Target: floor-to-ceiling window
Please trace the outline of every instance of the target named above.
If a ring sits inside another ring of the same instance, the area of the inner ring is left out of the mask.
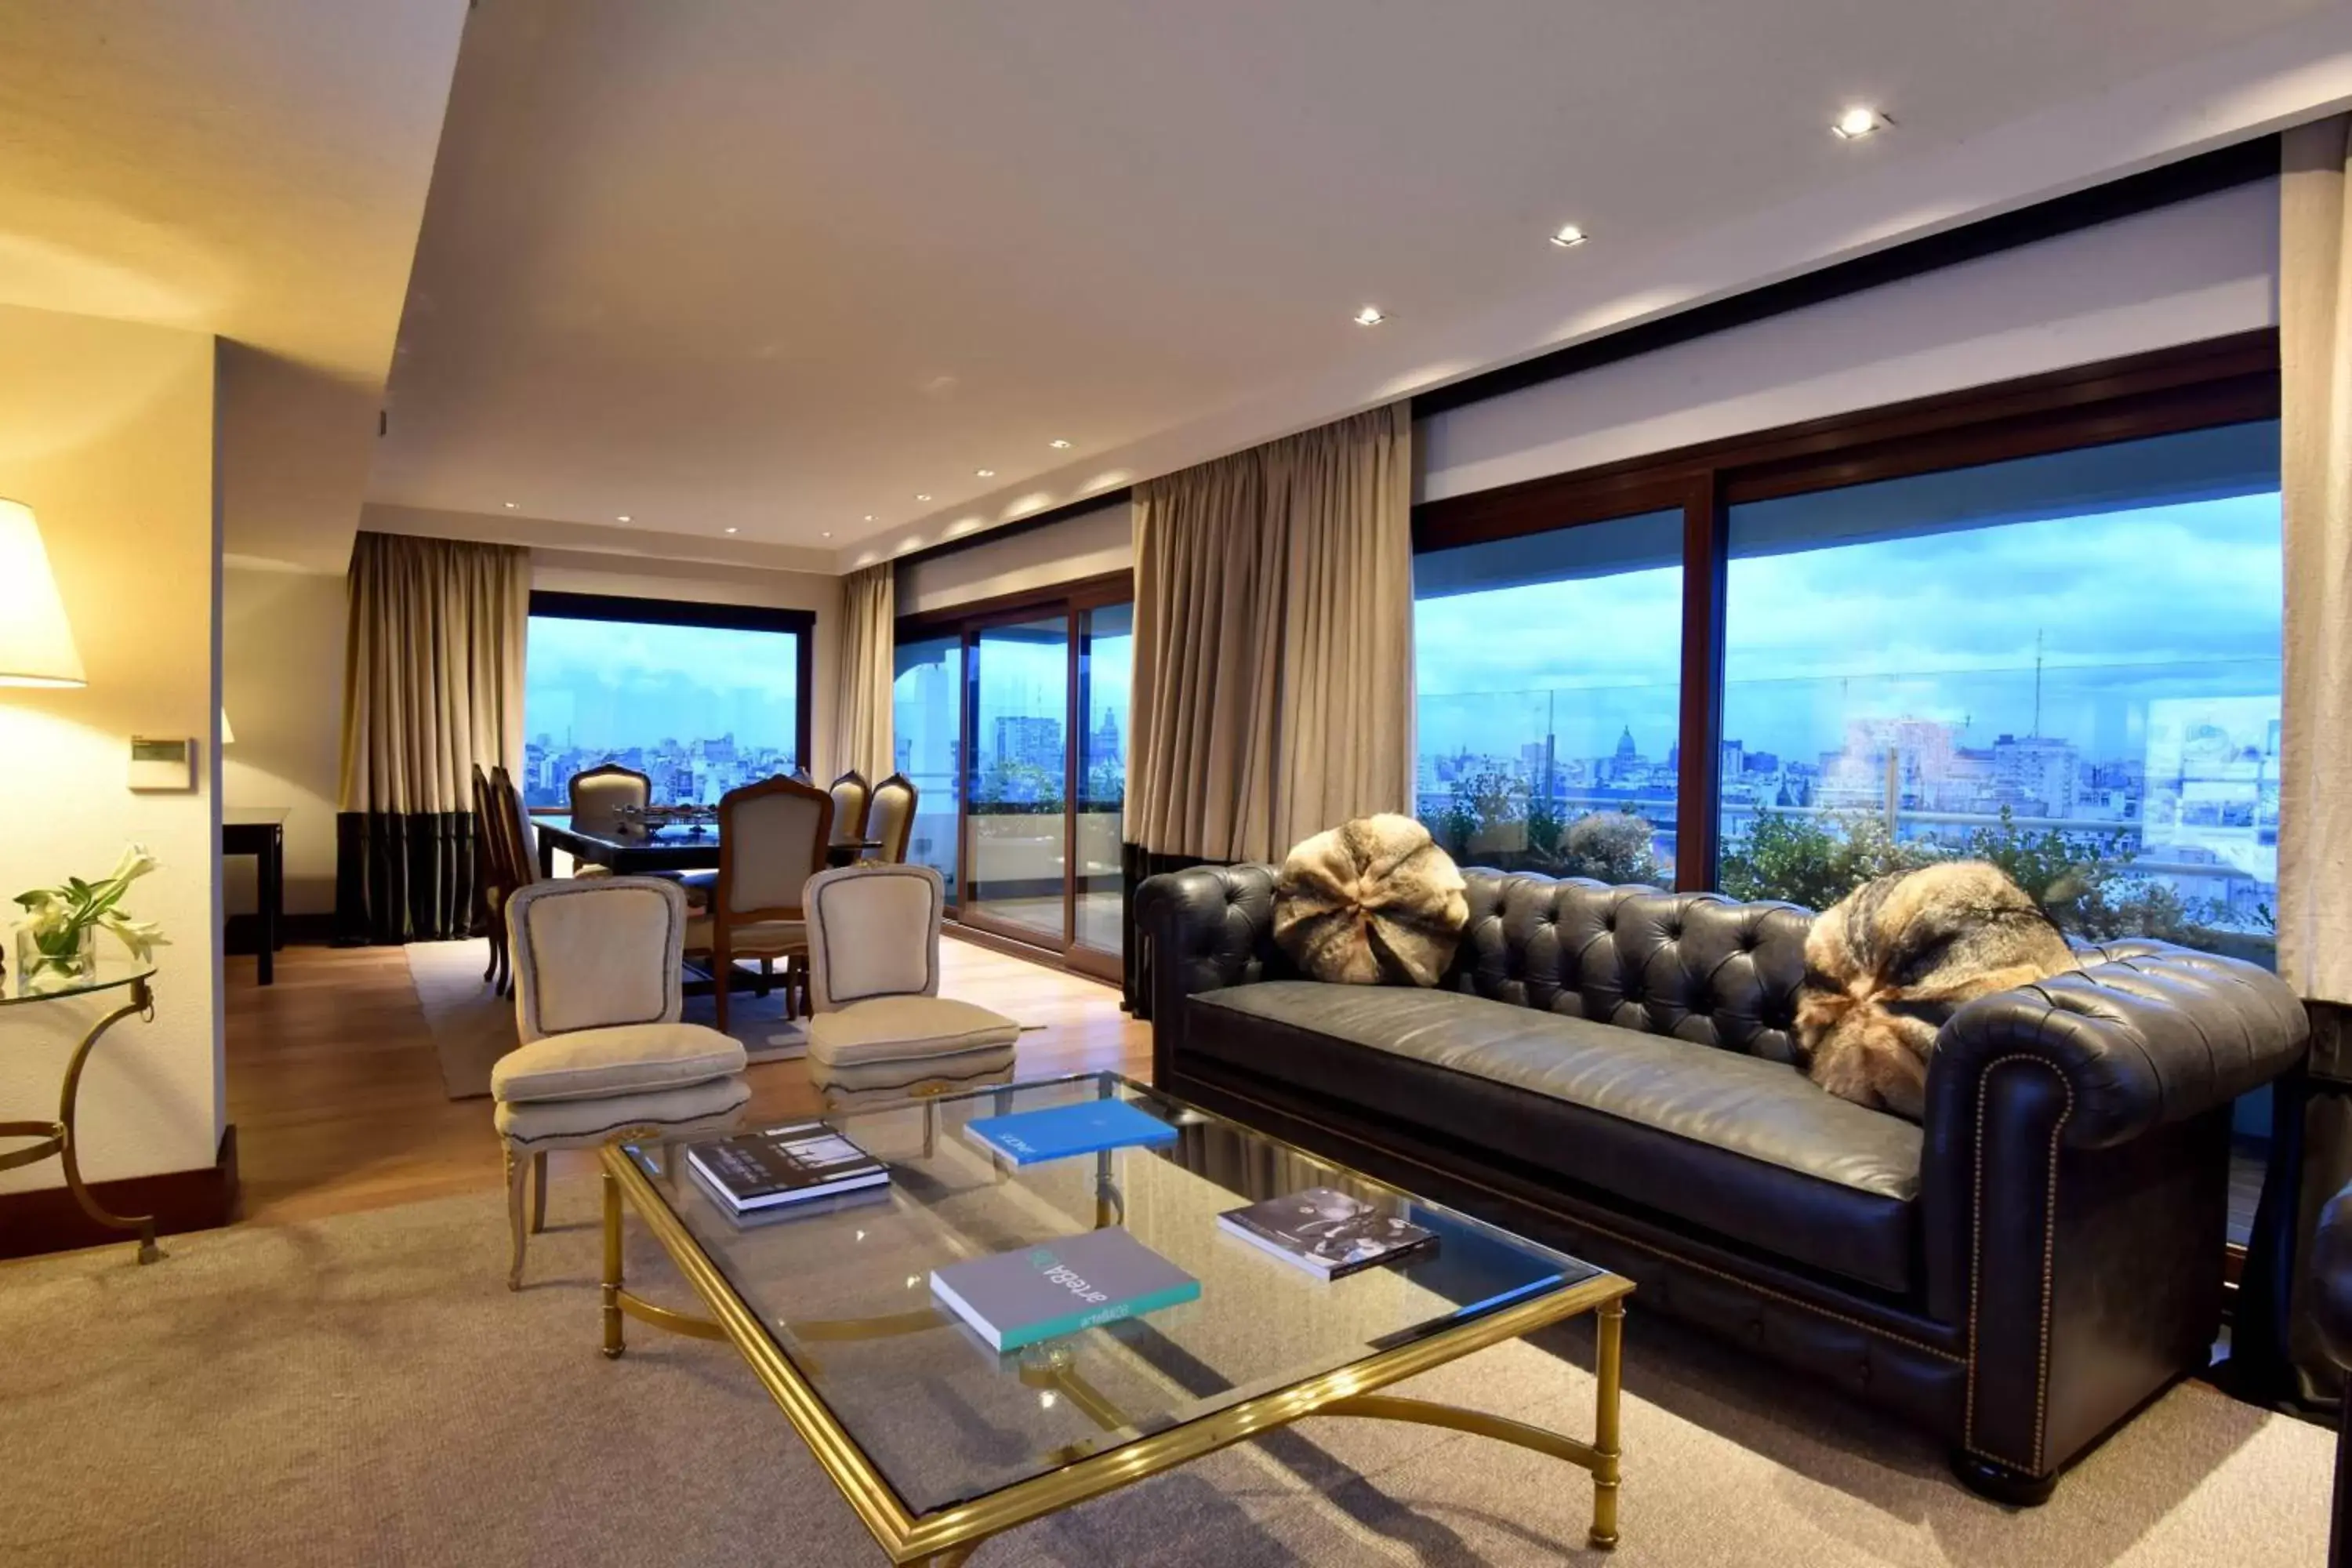
[[[917,786],[917,809],[908,842],[908,859],[934,868],[942,877],[950,904],[958,899],[962,788],[961,712],[963,686],[963,649],[961,637],[934,637],[898,646],[894,651],[893,718],[896,769]]]
[[[808,612],[543,592],[532,595],[526,658],[524,772],[518,783],[530,807],[562,808],[573,773],[601,763],[618,763],[648,774],[655,804],[710,803],[733,787],[796,770],[809,752]]]
[[[1133,638],[1127,575],[1120,574],[1064,588],[903,620],[898,629],[894,710],[901,766],[923,791],[914,857],[942,868],[955,917],[971,928],[1059,955],[1074,967],[1115,976],[1124,945],[1120,851]]]
[[[2267,960],[2273,945],[2282,626],[2278,426],[2259,421],[1767,500],[1730,509],[1723,721],[1721,886],[1736,895],[1825,904],[1870,874],[1961,855],[1995,860],[2077,935],[2149,935]]]
[[[2077,936],[2154,935],[2267,961],[2275,888],[2281,604],[2276,349],[2269,334],[2246,334],[1429,503],[1416,509],[1417,811],[1464,859],[1828,905],[1872,875],[1945,857],[1994,858]]]
[[[1415,810],[1444,847],[1465,862],[1629,882],[1669,883],[1674,876],[1679,713],[1682,514],[1655,511],[1422,554],[1415,561],[1417,728]]]

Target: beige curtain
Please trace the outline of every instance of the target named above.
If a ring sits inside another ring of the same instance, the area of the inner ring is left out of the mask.
[[[349,613],[339,820],[337,929],[341,941],[396,942],[463,935],[471,925],[474,870],[471,770],[520,766],[530,562],[522,549],[362,531],[356,538],[348,583]]]
[[[2352,1003],[2352,269],[2347,269],[2346,179],[2347,119],[2338,116],[2284,133],[2281,216],[2281,326],[2284,583],[2284,659],[2280,773],[2278,959],[2281,973],[2308,999]]]
[[[832,766],[837,771],[857,770],[873,784],[895,771],[893,721],[895,569],[886,563],[859,570],[844,579],[842,635],[840,640],[840,674]]]
[[[1141,485],[1135,491],[1136,644],[1126,837],[1149,853],[1223,860],[1278,859],[1294,842],[1356,815],[1412,808],[1412,707],[1410,409],[1402,403]]]

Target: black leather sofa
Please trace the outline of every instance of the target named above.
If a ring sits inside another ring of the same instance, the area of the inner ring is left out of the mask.
[[[1302,979],[1271,941],[1276,868],[1244,864],[1152,877],[1137,892],[1158,1084],[1169,1091],[1619,1271],[1640,1283],[1635,1306],[1690,1321],[1907,1417],[1948,1440],[1961,1479],[2004,1502],[2041,1502],[2062,1470],[2176,1378],[2206,1365],[2221,1310],[2230,1101],[2297,1061],[2308,1026],[2288,987],[2259,967],[2147,941],[2088,949],[2084,970],[1967,1005],[1941,1030],[1921,1127],[1826,1095],[1795,1068],[1791,1027],[1810,914],[1791,906],[1467,868],[1470,925],[1438,990],[1331,986]]]

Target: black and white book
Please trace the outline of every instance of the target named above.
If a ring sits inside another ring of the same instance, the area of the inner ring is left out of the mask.
[[[824,1123],[812,1121],[782,1126],[690,1146],[686,1152],[689,1168],[722,1203],[738,1213],[803,1203],[888,1184],[888,1168]]]
[[[1219,1215],[1218,1226],[1305,1271],[1327,1279],[1339,1278],[1423,1248],[1435,1240],[1434,1233],[1386,1210],[1328,1187],[1315,1187]]]

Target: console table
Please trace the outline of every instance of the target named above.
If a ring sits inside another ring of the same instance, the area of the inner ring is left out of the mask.
[[[153,1216],[129,1217],[113,1215],[98,1203],[82,1180],[75,1142],[76,1104],[81,1075],[92,1049],[113,1025],[134,1014],[152,1017],[152,963],[119,956],[99,957],[89,973],[21,972],[12,969],[0,977],[0,1012],[110,992],[125,992],[118,1005],[91,1025],[69,1059],[63,1079],[57,1121],[0,1121],[0,1138],[36,1138],[36,1144],[0,1154],[0,1171],[26,1167],[54,1156],[61,1159],[67,1188],[79,1207],[93,1220],[109,1227],[140,1233],[139,1263],[149,1264],[159,1258]]]
[[[256,858],[259,932],[257,982],[264,986],[274,984],[274,954],[279,943],[284,899],[284,824],[289,813],[285,808],[232,808],[223,813],[221,846],[223,855],[252,855]]]

